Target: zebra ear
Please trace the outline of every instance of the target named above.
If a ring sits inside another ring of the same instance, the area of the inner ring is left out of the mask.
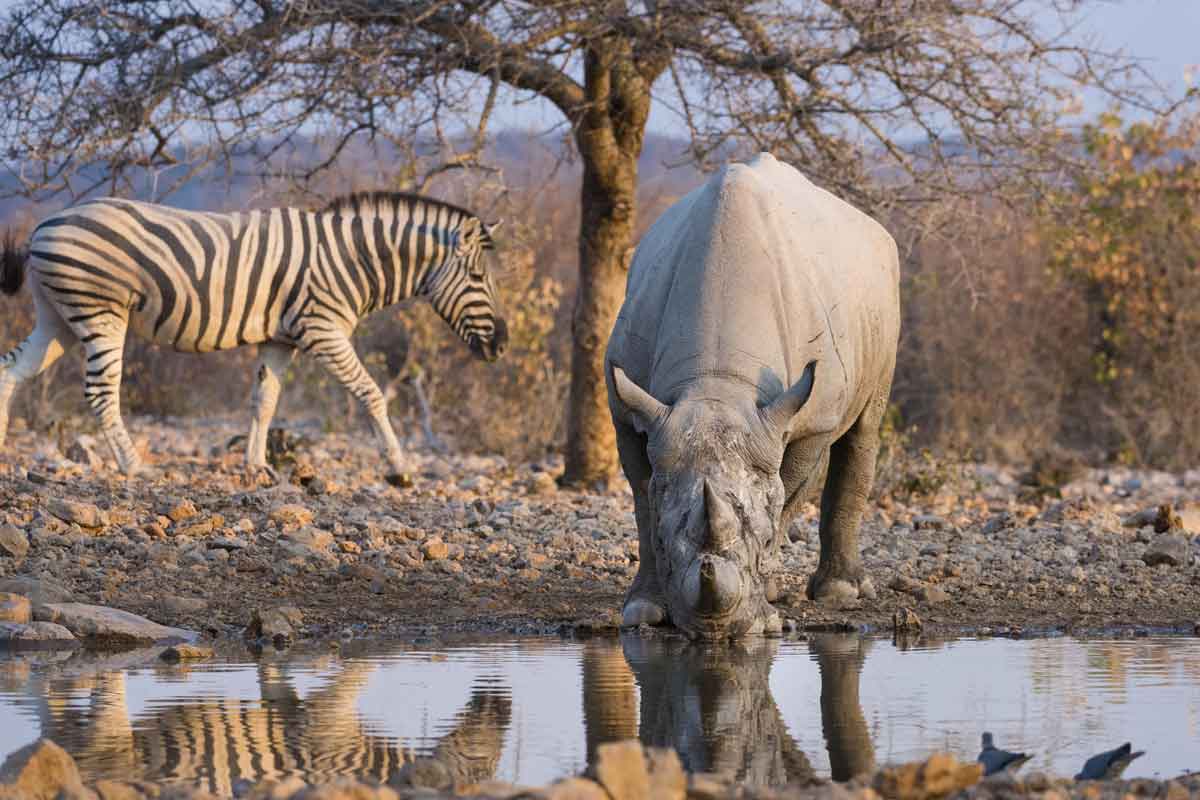
[[[486,234],[485,241],[485,248],[491,249],[494,248],[494,243],[492,240],[497,230],[501,228],[504,223],[503,220],[498,220],[492,224],[484,223],[483,227]]]

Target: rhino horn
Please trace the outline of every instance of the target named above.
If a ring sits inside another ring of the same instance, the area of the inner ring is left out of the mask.
[[[816,361],[812,361],[807,364],[801,377],[795,384],[778,396],[769,404],[761,409],[761,413],[764,420],[777,431],[789,431],[794,418],[810,397],[814,381]]]
[[[729,611],[737,604],[740,592],[740,578],[734,565],[723,558],[707,556],[702,559],[698,569],[697,593],[694,606],[695,610],[703,614],[721,614]]]
[[[635,427],[643,434],[648,434],[667,414],[669,409],[628,377],[622,368],[613,366],[613,385],[617,398],[627,411]]]
[[[736,541],[740,527],[735,513],[729,504],[721,498],[708,481],[704,480],[704,498],[707,526],[706,551],[720,553],[730,548]]]

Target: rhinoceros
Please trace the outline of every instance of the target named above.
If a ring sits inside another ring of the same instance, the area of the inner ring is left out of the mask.
[[[900,325],[898,253],[894,240],[876,221],[806,179],[799,171],[764,152],[749,162],[728,165],[664,212],[639,243],[630,268],[626,295],[606,352],[606,380],[621,464],[634,494],[640,566],[623,605],[623,625],[672,623],[693,637],[714,638],[778,630],[782,621],[771,605],[770,577],[791,520],[825,478],[821,500],[819,565],[807,585],[810,598],[842,602],[875,593],[858,556],[858,530],[873,479],[881,425],[891,388]]]

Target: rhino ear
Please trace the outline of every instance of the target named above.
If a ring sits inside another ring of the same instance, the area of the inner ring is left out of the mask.
[[[806,367],[800,379],[761,410],[764,421],[775,430],[782,432],[789,430],[794,418],[805,404],[810,397],[814,382],[816,361],[810,361]]]
[[[613,366],[613,386],[616,399],[626,412],[630,422],[643,434],[648,434],[655,429],[668,412],[668,408],[631,380],[620,367]]]

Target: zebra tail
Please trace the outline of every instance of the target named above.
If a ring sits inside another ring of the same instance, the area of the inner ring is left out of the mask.
[[[30,252],[26,244],[18,244],[19,240],[13,230],[9,229],[4,235],[0,247],[0,291],[9,296],[14,295],[19,291],[24,281],[25,273],[25,263]]]

